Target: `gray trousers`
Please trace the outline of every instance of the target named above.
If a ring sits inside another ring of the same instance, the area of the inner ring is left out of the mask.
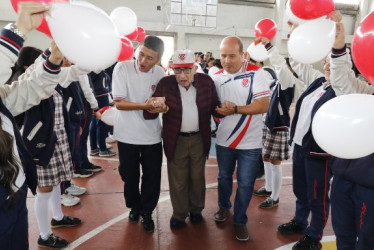
[[[179,220],[185,220],[189,213],[201,213],[205,206],[205,169],[206,157],[204,153],[203,142],[200,133],[189,137],[181,136],[178,137],[174,159],[167,162],[170,195],[173,208],[173,217]]]

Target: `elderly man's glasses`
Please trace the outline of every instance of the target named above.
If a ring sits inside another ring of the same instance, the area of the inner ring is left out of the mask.
[[[174,68],[173,70],[175,74],[181,74],[183,72],[186,74],[190,74],[192,70],[192,68]]]

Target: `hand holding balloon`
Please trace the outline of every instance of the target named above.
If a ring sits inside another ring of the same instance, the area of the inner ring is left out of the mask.
[[[335,22],[341,22],[342,18],[342,16],[340,12],[341,11],[335,10],[333,11],[327,15],[327,19],[329,19]]]
[[[342,49],[345,45],[345,36],[344,25],[341,23],[336,23],[336,36],[335,41],[333,47],[335,49]]]
[[[46,13],[49,11],[49,7],[39,3],[35,2],[21,2],[20,4],[19,2],[18,17],[16,23],[15,22],[16,27],[26,35],[27,33],[33,29],[37,28],[40,24],[44,16],[44,13]]]
[[[49,61],[54,64],[59,65],[63,59],[64,57],[63,55],[56,44],[54,40],[52,40],[51,45],[51,53],[49,57]]]

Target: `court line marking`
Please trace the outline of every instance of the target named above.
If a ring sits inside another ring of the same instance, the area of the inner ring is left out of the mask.
[[[113,225],[128,217],[130,211],[127,212],[122,214],[118,216],[103,224],[89,232],[83,235],[76,240],[70,243],[66,249],[74,249],[82,244],[108,228]],[[170,199],[170,195],[165,195],[159,199],[158,204],[166,201]],[[210,188],[218,186],[218,182],[213,183],[209,184],[208,185],[207,183],[206,188]],[[235,183],[236,181],[237,180],[232,181]]]
[[[287,250],[292,249],[293,245],[297,243],[295,242],[288,244],[275,249],[276,250]],[[334,236],[324,236],[321,241],[322,242],[327,242],[336,241],[336,237]]]
[[[74,241],[70,243],[66,249],[74,249],[95,236],[100,233],[102,232],[111,226],[125,219],[129,216],[129,211],[127,212],[122,214],[112,219],[80,237]],[[116,161],[118,162],[119,160],[115,158],[107,158],[103,159],[102,157],[89,156],[90,159],[94,159],[112,161]],[[170,195],[165,195],[159,199],[158,204],[166,201],[170,199]],[[214,182],[216,183],[207,184],[205,188],[211,188],[216,187],[218,186],[218,182]],[[216,164],[205,164],[209,167],[215,167],[218,165]],[[282,179],[292,179],[292,176],[283,176]],[[282,165],[289,165],[293,163],[291,162],[284,162],[286,163],[282,163]],[[238,180],[232,180],[235,184]],[[210,156],[210,158],[216,158],[211,156]],[[263,179],[265,178],[259,178],[261,179],[259,180]]]

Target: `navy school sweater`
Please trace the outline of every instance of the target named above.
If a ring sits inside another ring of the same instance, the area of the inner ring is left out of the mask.
[[[49,98],[44,100],[38,105],[32,108],[25,112],[24,129],[22,135],[26,146],[33,158],[35,164],[42,166],[47,166],[52,158],[57,138],[56,134],[54,130],[55,109],[55,105],[53,99],[53,95]],[[65,124],[65,128],[67,135],[69,139],[69,143],[70,149],[72,146],[72,141],[69,137],[69,115],[65,105],[63,105],[63,113]],[[57,86],[56,89],[62,96],[60,89],[61,87]]]

